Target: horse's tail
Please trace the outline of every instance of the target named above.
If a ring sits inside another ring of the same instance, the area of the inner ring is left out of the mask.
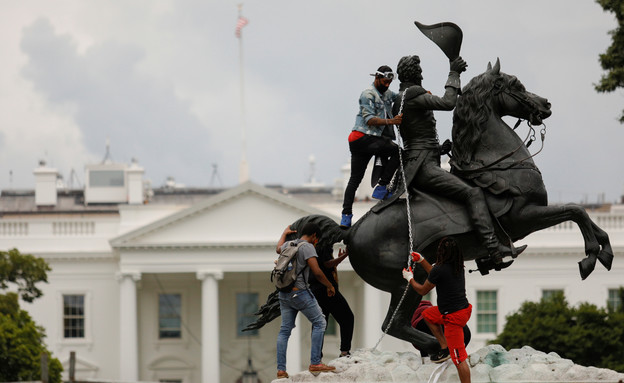
[[[322,235],[317,246],[322,247],[328,246],[330,247],[336,243],[347,239],[349,230],[341,227],[332,219],[323,215],[309,215],[299,219],[290,225],[292,230],[296,230],[299,231],[306,223],[315,223],[320,227]]]

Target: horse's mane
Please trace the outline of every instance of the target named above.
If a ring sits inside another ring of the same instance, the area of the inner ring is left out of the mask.
[[[453,145],[453,160],[459,164],[471,162],[474,150],[477,146],[484,129],[487,121],[492,110],[492,104],[491,97],[495,80],[499,76],[495,76],[488,71],[473,78],[462,90],[462,95],[458,98],[456,106],[454,110],[452,135]]]

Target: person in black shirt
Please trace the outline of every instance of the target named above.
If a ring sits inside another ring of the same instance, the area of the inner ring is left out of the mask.
[[[350,356],[350,351],[354,328],[354,315],[348,303],[344,297],[339,291],[337,279],[335,274],[337,265],[341,263],[348,255],[347,250],[340,250],[337,258],[333,258],[333,250],[331,246],[317,249],[318,259],[318,265],[335,289],[335,295],[330,297],[326,294],[324,286],[311,275],[309,281],[311,291],[316,298],[326,319],[329,319],[329,313],[333,316],[340,328],[340,337],[341,341],[340,348],[340,357]]]
[[[433,306],[422,312],[425,321],[440,344],[442,349],[439,354],[431,356],[431,360],[438,363],[448,359],[449,354],[457,368],[461,383],[469,383],[471,379],[465,346],[463,329],[470,317],[472,308],[466,297],[465,286],[465,276],[462,251],[452,237],[446,237],[441,240],[437,250],[437,260],[433,267],[417,252],[412,253],[413,262],[419,263],[428,274],[428,277],[424,284],[420,284],[414,280],[411,268],[403,270],[403,276],[420,295],[425,295],[435,287],[437,294],[437,306]]]

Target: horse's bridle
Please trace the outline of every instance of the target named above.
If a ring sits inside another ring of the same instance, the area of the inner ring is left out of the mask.
[[[544,142],[546,133],[546,126],[543,121],[537,104],[526,95],[522,96],[515,92],[511,91],[507,88],[500,91],[502,91],[526,107],[530,110],[529,119],[527,120],[527,125],[529,129],[527,136],[523,142],[528,149],[532,143],[532,142],[536,140],[535,135],[535,130],[531,122],[531,120],[537,119],[543,127],[540,129],[541,145],[540,149],[535,153],[518,162],[522,162],[535,156],[541,152],[544,146]],[[512,129],[515,131],[517,127],[521,124],[522,120],[520,117]]]
[[[497,95],[503,93],[509,96],[524,106],[530,111],[529,116],[529,120],[538,120],[541,124],[542,120],[541,113],[539,112],[539,108],[535,102],[531,98],[526,95],[526,91],[521,95],[517,92],[509,90],[509,86],[498,86],[496,83],[494,86],[494,94]]]

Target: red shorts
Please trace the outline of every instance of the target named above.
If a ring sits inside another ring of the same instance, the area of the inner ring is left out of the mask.
[[[424,319],[430,323],[436,324],[444,326],[444,333],[451,356],[456,366],[467,359],[467,355],[464,342],[464,336],[463,327],[465,326],[471,315],[472,305],[470,305],[466,308],[449,314],[443,315],[441,314],[437,306],[430,307],[423,312]]]

